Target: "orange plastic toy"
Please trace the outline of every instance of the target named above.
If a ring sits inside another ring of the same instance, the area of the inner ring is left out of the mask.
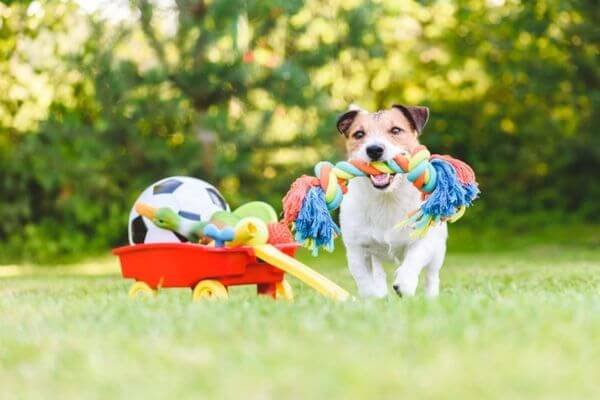
[[[138,244],[114,249],[113,253],[119,257],[123,277],[136,280],[129,292],[130,297],[146,294],[155,295],[160,288],[192,288],[193,300],[228,298],[227,286],[256,284],[258,294],[289,300],[293,299],[292,288],[285,279],[283,270],[257,259],[253,248],[249,246],[219,248],[182,243],[157,243],[155,244]],[[292,243],[273,245],[282,252],[290,256],[294,255],[298,245]]]

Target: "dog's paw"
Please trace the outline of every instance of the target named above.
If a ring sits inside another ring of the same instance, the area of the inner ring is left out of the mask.
[[[424,292],[426,297],[429,298],[434,299],[432,298],[437,298],[439,294],[439,282],[434,283],[428,282],[425,285]]]
[[[373,297],[378,298],[383,298],[387,297],[388,293],[388,291],[387,287],[377,287],[374,292]]]
[[[397,294],[402,297],[407,296],[414,296],[415,294],[418,283],[418,276],[403,269],[399,268],[396,272],[393,287]]]
[[[364,286],[359,288],[359,293],[360,297],[365,298],[383,298],[387,296],[387,288],[378,288],[374,286],[368,286],[366,287]]]

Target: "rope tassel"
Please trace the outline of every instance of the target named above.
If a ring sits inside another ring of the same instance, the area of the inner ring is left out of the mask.
[[[317,256],[319,248],[333,251],[335,237],[340,234],[340,230],[329,213],[339,207],[347,190],[347,182],[356,177],[393,173],[406,174],[408,180],[423,193],[423,204],[396,226],[409,226],[413,228],[412,237],[419,237],[425,235],[430,227],[445,221],[454,222],[460,218],[480,193],[474,172],[468,164],[446,155],[431,155],[426,146],[417,146],[409,156],[399,155],[389,161],[368,163],[360,160],[341,161],[334,165],[329,162],[319,162],[315,167],[315,176],[302,176],[295,181],[283,200],[284,222],[292,226],[296,241],[305,245]]]
[[[327,205],[325,193],[318,185],[309,190],[304,200],[296,221],[293,225],[293,229],[296,241],[303,244],[310,249],[313,255],[317,255],[320,248],[323,248],[329,251],[333,251],[334,247],[334,239],[340,233],[340,229],[334,222]]]

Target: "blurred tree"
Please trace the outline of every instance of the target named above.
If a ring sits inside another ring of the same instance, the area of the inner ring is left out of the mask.
[[[262,198],[276,203],[282,187],[288,184],[291,171],[277,170],[297,163],[306,152],[303,144],[322,152],[318,128],[331,132],[330,108],[326,94],[312,89],[309,78],[310,69],[324,64],[340,49],[350,44],[345,33],[316,53],[312,44],[300,46],[294,42],[314,38],[306,26],[311,14],[292,24],[290,18],[303,10],[301,3],[246,4],[221,1],[204,8],[203,3],[178,2],[176,30],[173,36],[158,31],[165,26],[152,22],[157,10],[147,2],[139,2],[141,28],[156,57],[148,57],[134,25],[110,23],[93,17],[86,19],[69,3],[53,4],[35,2],[35,9],[48,18],[68,17],[86,21],[85,30],[75,32],[71,23],[35,29],[35,33],[49,29],[49,40],[57,47],[64,36],[77,34],[81,39],[76,49],[61,51],[54,47],[47,58],[59,63],[58,70],[43,65],[34,77],[54,75],[55,80],[42,89],[57,87],[47,104],[40,107],[39,124],[20,127],[2,162],[7,167],[0,172],[12,194],[7,205],[0,212],[7,222],[0,230],[0,235],[8,245],[0,253],[3,258],[21,257],[43,259],[100,250],[123,241],[125,216],[137,192],[158,178],[176,173],[202,176],[222,187],[233,204],[247,198]],[[19,12],[24,25],[29,25],[34,16],[29,6],[18,4],[11,6],[11,12]],[[327,18],[321,17],[321,29],[331,35],[334,11]],[[292,156],[279,157],[283,162],[273,162],[273,154],[288,147]],[[293,126],[277,125],[279,117],[288,113]],[[13,32],[12,40],[23,41],[20,32]],[[34,61],[30,53],[24,63],[33,67]],[[56,95],[62,89],[67,95]]]
[[[368,4],[357,7],[341,1],[275,1],[185,0],[175,1],[176,26],[170,34],[164,31],[168,29],[161,15],[166,11],[147,0],[134,1],[140,12],[140,24],[147,40],[160,63],[146,73],[161,79],[178,89],[197,111],[199,127],[203,128],[204,152],[198,157],[215,157],[214,162],[198,163],[198,168],[191,172],[216,179],[227,195],[235,203],[256,195],[276,201],[285,185],[289,184],[290,172],[296,173],[325,154],[335,152],[332,114],[346,107],[346,98],[331,103],[328,88],[314,85],[311,76],[338,58],[340,53],[362,45],[361,37],[369,35],[375,22],[377,6]],[[205,139],[209,138],[212,131],[216,148],[210,149]]]
[[[582,171],[597,171],[600,167],[600,138],[598,134],[599,84],[598,51],[600,9],[595,2],[579,1],[488,2],[488,7],[478,6],[479,2],[462,2],[455,12],[457,30],[442,39],[453,59],[480,63],[488,84],[483,93],[465,101],[446,100],[446,120],[459,118],[468,123],[453,148],[476,162],[484,179],[484,184],[492,200],[487,206],[497,208],[509,204],[509,212],[530,212],[537,209],[564,210],[597,219],[600,209],[593,199],[600,196],[600,186],[591,184],[590,175]]]
[[[78,44],[77,40],[65,41],[69,31],[75,32],[85,28],[86,20],[77,15],[77,8],[72,4],[54,2],[48,5],[33,1],[18,2],[0,3],[0,106],[0,179],[3,194],[0,206],[0,238],[3,242],[0,256],[17,255],[22,257],[31,249],[32,256],[55,253],[45,249],[55,247],[55,241],[68,240],[67,231],[60,228],[49,229],[38,235],[38,225],[58,221],[68,224],[68,219],[61,219],[61,209],[54,206],[59,188],[58,182],[66,178],[53,168],[55,159],[60,162],[60,148],[47,148],[42,127],[49,116],[52,102],[71,103],[78,96],[71,88],[81,78],[61,61],[60,57],[72,51]],[[28,143],[37,143],[42,151],[30,157],[26,155]],[[79,246],[72,249],[77,252],[83,249]]]

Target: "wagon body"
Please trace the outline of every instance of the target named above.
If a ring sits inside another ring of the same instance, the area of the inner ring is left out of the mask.
[[[236,285],[255,284],[259,294],[275,295],[277,284],[283,283],[284,275],[283,271],[257,258],[252,247],[218,248],[186,243],[156,243],[154,244],[142,244],[120,247],[113,250],[113,254],[119,257],[123,277],[145,283],[151,289],[186,287],[193,288],[203,281],[210,280],[218,281],[225,287]],[[291,256],[295,254],[298,245],[292,243],[276,245],[279,250]]]

